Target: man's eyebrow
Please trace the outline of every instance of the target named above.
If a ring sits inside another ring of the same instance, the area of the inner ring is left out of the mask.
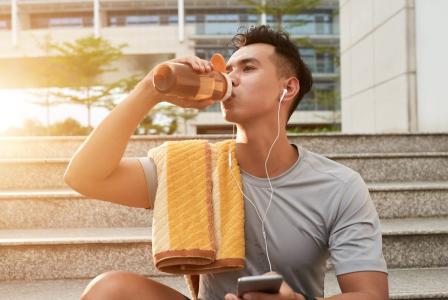
[[[254,58],[245,58],[236,62],[237,65],[245,65],[243,64],[251,63],[260,64],[260,61],[258,59]],[[227,65],[226,67],[226,71],[230,71],[230,70],[232,67],[232,65]]]

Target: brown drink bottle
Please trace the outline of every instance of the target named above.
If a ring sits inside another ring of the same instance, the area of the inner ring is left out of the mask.
[[[160,64],[154,72],[153,79],[153,83],[157,91],[168,96],[173,96],[186,99],[195,100],[206,100],[210,99],[218,101],[225,101],[231,96],[232,84],[230,79],[226,73],[222,72],[214,71],[207,73],[199,73],[194,71],[189,65],[177,63],[168,63]]]

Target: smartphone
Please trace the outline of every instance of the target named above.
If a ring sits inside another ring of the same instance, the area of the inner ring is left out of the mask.
[[[281,285],[283,281],[283,277],[279,274],[271,274],[269,275],[247,276],[239,277],[237,284],[237,296],[242,297],[244,293],[253,292],[257,292],[274,294],[278,293]]]

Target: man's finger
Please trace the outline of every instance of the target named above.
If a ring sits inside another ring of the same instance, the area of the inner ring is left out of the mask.
[[[226,294],[224,299],[227,300],[239,300],[239,299],[236,295],[229,293],[227,294]]]
[[[251,293],[246,293],[244,294],[242,299],[245,300],[277,300],[280,294],[257,293],[259,292],[249,292]]]

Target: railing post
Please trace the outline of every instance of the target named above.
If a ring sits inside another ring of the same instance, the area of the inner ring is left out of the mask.
[[[179,42],[183,42],[184,40],[185,19],[184,0],[178,0],[178,34]]]
[[[17,1],[19,0],[11,0],[11,24],[12,34],[11,39],[12,37],[12,43],[13,47],[17,47],[18,45],[18,5]]]

